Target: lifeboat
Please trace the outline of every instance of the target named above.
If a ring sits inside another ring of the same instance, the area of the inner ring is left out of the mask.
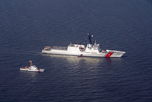
[[[81,55],[77,56],[79,57],[83,57],[82,53]]]

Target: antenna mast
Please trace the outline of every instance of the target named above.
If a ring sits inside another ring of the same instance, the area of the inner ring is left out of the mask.
[[[91,34],[89,32],[88,35],[89,44],[92,44],[91,38],[93,38],[93,35],[89,35]]]

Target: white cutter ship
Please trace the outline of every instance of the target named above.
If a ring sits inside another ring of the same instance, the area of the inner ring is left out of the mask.
[[[92,37],[89,33],[88,35],[88,40],[89,42],[85,48],[85,45],[77,44],[71,44],[71,43],[67,46],[69,47],[61,47],[53,46],[55,47],[46,46],[42,51],[42,53],[51,54],[69,55],[83,57],[119,57],[123,56],[126,52],[122,51],[112,50],[107,50],[105,51],[101,49],[99,45],[101,44],[96,44],[96,41],[93,45],[91,39],[93,36],[92,34]]]
[[[20,68],[20,70],[29,71],[40,72],[44,72],[44,69],[38,69],[34,64],[33,66],[32,61],[28,61],[30,62],[30,66],[25,66],[27,67]]]

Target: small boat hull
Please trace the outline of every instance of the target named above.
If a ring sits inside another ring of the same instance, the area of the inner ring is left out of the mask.
[[[40,70],[37,71],[39,72],[44,72],[44,69],[40,69]]]
[[[44,69],[34,69],[34,70],[29,68],[23,67],[25,68],[20,68],[21,71],[25,71],[36,72],[44,72]]]

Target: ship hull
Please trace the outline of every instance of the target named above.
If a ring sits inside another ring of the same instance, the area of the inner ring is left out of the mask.
[[[49,51],[43,50],[42,49],[42,53],[48,54],[63,55],[77,56],[81,56],[80,55],[84,57],[120,57],[126,52],[118,51],[114,51],[108,50],[108,52],[93,53],[89,52],[70,52],[66,50],[55,50],[53,49]]]

